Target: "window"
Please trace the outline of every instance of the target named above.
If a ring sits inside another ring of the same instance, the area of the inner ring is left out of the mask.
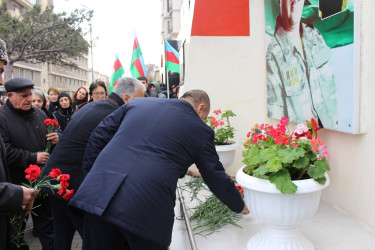
[[[172,31],[171,26],[171,22],[169,21],[167,21],[167,30],[169,35]]]
[[[172,1],[170,0],[166,0],[167,4],[166,3],[167,11],[167,12],[171,11],[172,7]]]
[[[30,79],[33,80],[34,80],[34,76],[33,71],[30,71]]]
[[[24,77],[24,69],[20,69],[19,73],[19,77],[22,78]]]
[[[55,74],[53,77],[53,84],[56,84],[56,80],[57,78]]]

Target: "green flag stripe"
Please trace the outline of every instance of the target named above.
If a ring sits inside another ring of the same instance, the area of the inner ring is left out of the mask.
[[[166,69],[170,71],[180,73],[180,68],[179,64],[177,64],[167,61],[166,64]]]

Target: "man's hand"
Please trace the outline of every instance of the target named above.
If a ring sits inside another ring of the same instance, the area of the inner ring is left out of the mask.
[[[58,143],[59,139],[59,137],[57,133],[56,132],[52,132],[52,133],[46,135],[47,140],[51,142],[52,145],[54,145]]]
[[[242,214],[246,215],[250,213],[250,211],[247,207],[245,201],[244,202],[244,208],[242,212]]]
[[[40,165],[44,165],[47,161],[48,160],[50,155],[48,154],[50,153],[42,152],[38,152],[37,155],[37,164]]]
[[[187,175],[189,175],[193,177],[201,177],[201,175],[198,169],[196,169],[190,168],[187,173]]]
[[[38,190],[35,190],[21,186],[21,187],[23,190],[23,198],[21,207],[25,212],[25,216],[27,216],[29,212],[32,208],[35,197],[39,192]]]

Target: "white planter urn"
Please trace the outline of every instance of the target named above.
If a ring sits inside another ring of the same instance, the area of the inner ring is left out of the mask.
[[[218,155],[219,155],[219,159],[225,169],[226,169],[233,163],[235,155],[235,152],[239,145],[237,142],[233,142],[233,143],[225,145],[215,145],[216,150]]]
[[[247,250],[306,250],[315,249],[313,245],[302,233],[298,226],[302,222],[312,217],[316,212],[320,202],[321,190],[327,187],[330,182],[326,173],[327,181],[323,186],[312,179],[293,181],[298,187],[297,192],[291,195],[285,195],[280,192],[273,183],[266,180],[250,176],[243,172],[244,166],[237,171],[236,180],[244,189],[245,202],[249,210],[258,218],[263,221],[263,225],[259,232],[252,236],[247,243]]]

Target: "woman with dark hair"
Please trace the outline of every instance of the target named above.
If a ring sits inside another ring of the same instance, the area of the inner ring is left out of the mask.
[[[107,90],[106,86],[104,82],[99,80],[97,80],[89,85],[89,93],[90,97],[89,101],[79,105],[79,106],[76,107],[75,111],[79,110],[81,108],[85,105],[90,102],[101,100],[105,100],[107,96]]]
[[[97,80],[91,84],[89,88],[89,92],[90,98],[89,102],[106,99],[107,95],[107,89],[104,82],[99,80]]]
[[[70,98],[69,94],[65,93],[61,93],[58,97],[58,101],[59,105],[57,111],[53,112],[53,116],[58,122],[62,131],[65,129],[73,113],[72,102],[71,98]]]
[[[75,93],[74,93],[72,98],[73,108],[74,110],[80,105],[84,103],[88,102],[88,92],[86,88],[84,87],[79,87]]]
[[[32,105],[44,111],[49,118],[52,118],[52,113],[47,110],[46,105],[47,101],[45,96],[43,92],[42,91],[37,89],[33,89],[32,92]]]

